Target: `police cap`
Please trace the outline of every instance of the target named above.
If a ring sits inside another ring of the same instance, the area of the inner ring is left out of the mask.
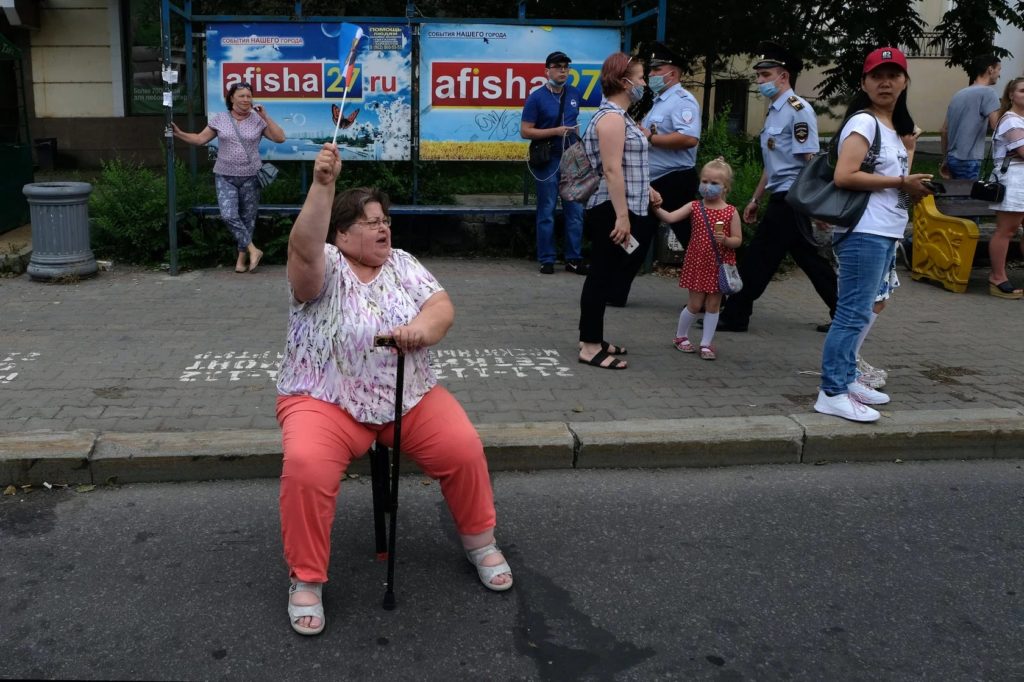
[[[803,67],[803,62],[799,57],[777,43],[763,40],[758,47],[758,52],[755,56],[754,69],[781,67],[793,75],[799,73]]]
[[[640,46],[639,55],[651,68],[667,64],[675,66],[682,70],[686,70],[686,64],[680,56],[662,43],[655,41],[649,41]]]

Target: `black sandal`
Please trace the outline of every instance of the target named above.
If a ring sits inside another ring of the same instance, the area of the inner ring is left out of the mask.
[[[989,294],[997,297],[1014,300],[1024,298],[1024,290],[1016,288],[1007,280],[999,284],[994,284],[989,281]]]
[[[600,350],[589,361],[582,358],[577,358],[580,363],[585,364],[604,369],[622,370],[627,368],[626,363],[613,356],[604,350]],[[610,363],[606,365],[601,363],[610,358]]]
[[[614,356],[623,355],[627,355],[629,351],[624,347],[619,347],[602,340],[600,343],[602,350],[609,354]],[[579,347],[582,351],[583,342],[579,342]],[[611,349],[615,347],[615,351]]]

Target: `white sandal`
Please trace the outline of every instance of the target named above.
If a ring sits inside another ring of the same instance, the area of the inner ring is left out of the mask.
[[[482,560],[489,555],[501,553],[494,542],[489,544],[474,550],[466,550],[466,558],[476,567],[480,581],[489,589],[493,591],[505,591],[511,588],[513,584],[510,567],[506,560],[494,566],[484,566]],[[490,582],[496,577],[503,574],[508,574],[510,579],[507,583],[497,585]]]
[[[292,628],[298,633],[304,635],[316,635],[322,632],[326,623],[324,613],[322,597],[322,583],[293,582],[289,588],[288,613]],[[291,597],[296,592],[313,592],[320,600],[317,604],[306,606],[292,604]],[[304,617],[315,617],[320,619],[320,625],[316,629],[299,625],[297,621]]]

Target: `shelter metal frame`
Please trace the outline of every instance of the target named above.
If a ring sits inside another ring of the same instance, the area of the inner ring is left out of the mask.
[[[654,18],[656,22],[656,39],[664,42],[668,0],[639,0],[645,5],[653,5],[637,13],[634,7],[638,0],[622,0],[623,18],[614,20],[534,19],[526,17],[526,0],[517,0],[517,17],[486,18],[424,17],[411,0],[407,2],[405,17],[339,16],[303,16],[301,0],[295,0],[293,15],[193,15],[193,0],[184,0],[180,7],[169,0],[161,0],[161,39],[162,71],[171,68],[171,20],[173,14],[184,20],[186,117],[189,130],[194,129],[196,116],[195,103],[197,96],[194,65],[195,39],[203,35],[194,30],[195,24],[222,23],[317,23],[342,22],[410,25],[412,34],[412,63],[417,69],[419,54],[419,27],[424,24],[447,23],[589,28],[615,28],[621,32],[623,50],[630,51],[632,44],[634,26]],[[164,105],[169,244],[170,248],[170,274],[178,274],[177,251],[177,226],[174,141],[171,126],[174,113],[172,100],[170,106]],[[411,161],[412,165],[412,204],[418,204],[419,122],[419,86],[417,78],[412,79]],[[191,173],[195,175],[197,167],[196,149],[189,150]],[[172,85],[164,81],[165,97],[169,94],[173,98]],[[302,167],[302,187],[306,186],[306,163]]]

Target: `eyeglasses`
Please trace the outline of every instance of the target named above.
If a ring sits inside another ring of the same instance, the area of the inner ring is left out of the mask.
[[[370,228],[378,231],[382,231],[386,228],[390,227],[391,223],[390,217],[385,217],[373,219],[374,220],[355,221],[354,224],[369,226]]]
[[[553,65],[546,67],[551,70],[562,71],[570,71],[570,66],[562,64],[564,65]]]

